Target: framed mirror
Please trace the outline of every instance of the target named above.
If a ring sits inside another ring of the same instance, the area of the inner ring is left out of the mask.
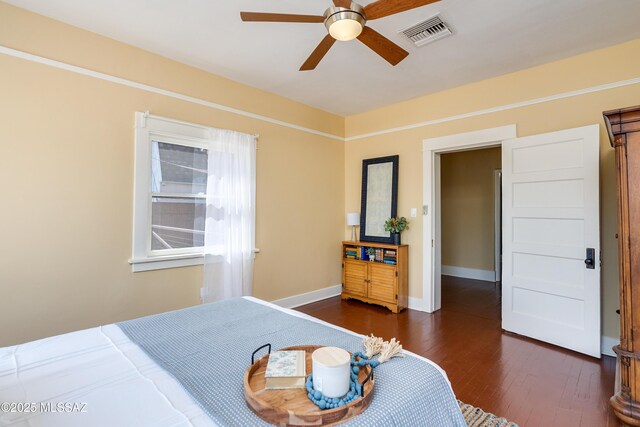
[[[398,170],[399,155],[383,157],[363,160],[362,173],[360,236],[361,241],[384,243],[392,243],[392,238],[390,233],[384,230],[384,223],[390,217],[397,216]]]

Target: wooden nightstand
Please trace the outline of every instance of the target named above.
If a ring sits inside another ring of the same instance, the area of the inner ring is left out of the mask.
[[[364,302],[385,306],[395,313],[397,313],[408,306],[408,245],[395,245],[365,242],[342,241],[342,299],[354,298]],[[372,247],[376,252],[376,260],[371,262],[365,251]]]

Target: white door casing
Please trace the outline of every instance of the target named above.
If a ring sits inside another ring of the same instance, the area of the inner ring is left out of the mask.
[[[494,260],[495,282],[502,282],[502,170],[494,170]]]
[[[424,208],[423,247],[423,297],[419,305],[414,303],[410,308],[417,309],[428,312],[433,312],[441,309],[441,239],[440,206],[440,154],[448,152],[486,148],[497,146],[501,146],[502,141],[516,137],[517,133],[516,124],[457,134],[431,138],[423,140],[423,198]]]
[[[599,226],[599,125],[583,127],[503,141],[503,213],[503,278],[502,319],[503,329],[600,358],[600,249]],[[585,268],[586,248],[593,248],[595,252],[593,269]]]

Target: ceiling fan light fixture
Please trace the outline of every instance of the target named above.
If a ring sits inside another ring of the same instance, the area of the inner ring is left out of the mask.
[[[349,9],[338,7],[330,7],[325,13],[325,25],[330,35],[335,39],[341,41],[348,41],[357,38],[361,33],[365,25],[366,21],[364,14],[363,8],[356,3],[352,3]]]

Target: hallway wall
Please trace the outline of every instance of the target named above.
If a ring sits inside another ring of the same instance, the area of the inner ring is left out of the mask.
[[[494,256],[495,249],[494,200],[494,171],[501,168],[501,147],[441,154],[441,178],[442,256],[443,273],[454,275],[448,267],[457,267],[485,271],[492,275],[495,269]]]

